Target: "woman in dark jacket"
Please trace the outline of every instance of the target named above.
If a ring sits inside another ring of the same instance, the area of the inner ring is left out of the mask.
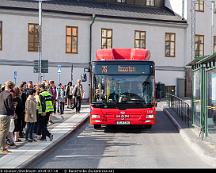
[[[24,120],[25,108],[25,104],[27,97],[27,91],[26,93],[27,86],[26,82],[22,82],[22,84],[20,86],[21,99],[23,110],[23,116],[21,122],[21,129],[19,135],[20,137],[24,137],[24,133],[23,130],[26,124]]]
[[[14,89],[14,100],[15,106],[16,104],[15,111],[16,117],[14,122],[15,126],[14,133],[14,141],[16,142],[20,142],[21,140],[19,138],[19,133],[23,132],[22,131],[22,121],[24,118],[24,109],[23,104],[21,98],[21,93],[19,88],[17,87],[15,88]]]

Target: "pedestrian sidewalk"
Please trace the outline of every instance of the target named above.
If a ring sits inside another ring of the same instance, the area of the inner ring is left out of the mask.
[[[216,142],[210,138],[202,138],[202,136],[198,127],[195,127],[189,126],[184,122],[182,120],[173,110],[167,107],[167,103],[164,102],[159,104],[163,109],[164,112],[173,123],[179,132],[179,133],[185,141],[197,154],[200,158],[208,164],[213,167],[216,167]]]
[[[21,143],[17,143],[17,147],[15,148],[9,148],[10,152],[9,154],[1,156],[0,159],[0,169],[3,168],[8,168],[12,169],[19,168],[24,168],[35,159],[39,157],[56,145],[58,143],[68,136],[71,132],[78,128],[88,119],[89,115],[89,106],[87,105],[82,105],[81,113],[77,114],[76,115],[75,110],[69,109],[66,108],[64,113],[62,116],[58,114],[54,115],[52,115],[52,121],[55,123],[48,126],[49,131],[53,134],[53,140],[51,141],[47,137],[47,141],[25,142],[24,143],[24,138]]]

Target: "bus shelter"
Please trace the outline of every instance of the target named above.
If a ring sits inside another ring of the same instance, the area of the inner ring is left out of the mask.
[[[207,136],[212,134],[216,135],[216,64],[215,66],[216,58],[216,54],[211,55],[203,57],[196,58],[188,65],[192,66],[192,105],[193,125],[199,127],[200,127],[203,136],[207,137]]]

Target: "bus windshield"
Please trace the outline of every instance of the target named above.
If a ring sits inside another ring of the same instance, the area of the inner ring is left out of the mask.
[[[152,75],[97,75],[93,74],[92,102],[93,106],[99,107],[110,108],[124,108],[122,109],[131,108],[136,108],[151,107],[153,106],[154,92],[154,76]]]

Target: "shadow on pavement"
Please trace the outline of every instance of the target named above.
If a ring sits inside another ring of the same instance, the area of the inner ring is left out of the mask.
[[[104,130],[105,133],[178,133],[178,131],[171,121],[170,120],[163,112],[164,111],[157,111],[156,118],[156,124],[152,126],[153,127],[149,129],[143,126],[118,126],[116,125],[103,127],[99,130]]]
[[[133,146],[140,145],[135,142],[127,141],[120,141],[122,142],[115,141],[115,137],[111,134],[107,134],[94,131],[88,121],[84,126],[82,126],[76,133],[70,134],[72,135],[52,149],[42,157],[32,164],[29,168],[97,168],[102,158],[128,157],[134,157],[134,154],[126,154],[122,153],[120,156],[113,152],[109,152],[103,153],[111,147],[117,148]]]

